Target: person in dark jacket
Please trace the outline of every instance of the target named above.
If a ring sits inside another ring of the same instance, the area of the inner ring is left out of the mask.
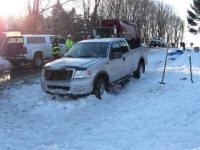
[[[56,36],[55,35],[54,40],[52,46],[52,55],[54,59],[58,59],[60,55],[60,48],[58,42],[58,37]]]
[[[180,44],[182,48],[183,46],[183,51],[185,51],[185,42],[181,42]]]

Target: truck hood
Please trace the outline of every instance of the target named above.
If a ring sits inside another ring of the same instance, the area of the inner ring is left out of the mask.
[[[45,67],[50,68],[56,69],[68,67],[66,68],[80,68],[85,69],[95,64],[100,62],[104,59],[106,58],[69,58],[65,57],[60,59],[59,59],[46,64]]]

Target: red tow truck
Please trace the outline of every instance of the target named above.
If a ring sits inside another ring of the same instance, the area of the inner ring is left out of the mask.
[[[140,46],[141,40],[141,35],[136,23],[134,22],[129,21],[120,19],[113,19],[111,20],[102,20],[100,24],[100,26],[94,28],[93,31],[93,37],[96,38],[102,38],[117,37],[121,37],[126,39],[126,40],[129,44],[131,48],[135,48]]]

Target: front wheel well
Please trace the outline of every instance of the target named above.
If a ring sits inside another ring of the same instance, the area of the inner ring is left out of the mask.
[[[41,51],[37,51],[37,53],[36,51],[33,58],[35,58],[37,56],[41,56],[42,59],[43,57],[43,53]]]
[[[137,79],[139,79],[141,75],[141,74],[145,72],[145,62],[143,58],[141,58],[138,64],[137,70],[133,72],[133,76]]]
[[[106,83],[106,89],[108,92],[109,88],[108,89],[109,85],[109,77],[107,73],[103,71],[104,72],[100,72],[95,76],[93,84],[93,91],[94,89],[96,84],[100,79],[104,79]]]
[[[139,62],[140,63],[146,64],[145,63],[145,62],[144,58],[141,58]]]
[[[144,58],[141,58],[139,63],[141,64],[142,62],[143,66],[143,74],[145,71],[145,62]]]
[[[40,51],[39,51],[35,53],[34,56],[33,61],[32,59],[32,64],[34,68],[40,68],[42,65],[43,57],[43,53]]]

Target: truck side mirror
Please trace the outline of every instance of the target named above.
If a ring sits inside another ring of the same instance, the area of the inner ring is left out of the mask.
[[[110,59],[113,59],[122,58],[122,52],[111,52]]]

